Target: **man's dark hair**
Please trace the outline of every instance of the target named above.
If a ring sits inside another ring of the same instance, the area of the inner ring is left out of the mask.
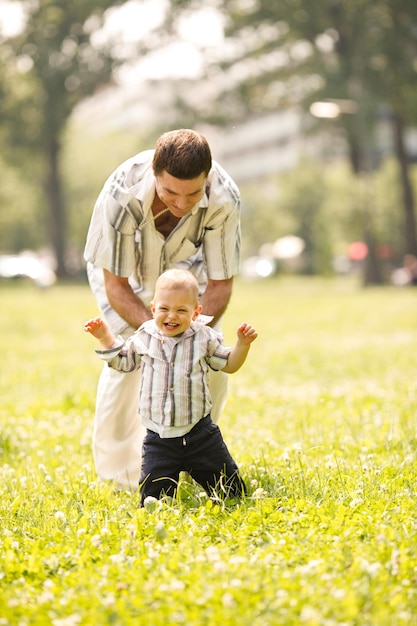
[[[210,147],[205,137],[196,131],[188,129],[181,129],[167,132],[160,136],[156,143],[153,161],[153,167],[155,175],[161,174],[164,171],[176,178],[186,180],[190,180],[196,178],[203,173],[207,176],[212,166],[212,160]]]

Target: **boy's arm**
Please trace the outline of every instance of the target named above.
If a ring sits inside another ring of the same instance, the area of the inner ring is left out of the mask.
[[[110,349],[113,345],[115,343],[115,339],[110,329],[106,323],[99,317],[88,320],[85,324],[83,329],[93,335],[100,342],[100,347],[104,350]]]
[[[242,366],[246,359],[251,343],[258,337],[256,330],[249,324],[243,322],[238,329],[237,334],[238,338],[236,343],[229,355],[226,366],[221,370],[226,373],[234,373]]]
[[[96,351],[97,355],[115,370],[125,373],[139,370],[141,362],[141,355],[137,350],[131,336],[125,343],[120,335],[116,340],[108,326],[100,317],[96,317],[87,321],[84,326],[85,331],[90,333],[99,340],[101,349]]]

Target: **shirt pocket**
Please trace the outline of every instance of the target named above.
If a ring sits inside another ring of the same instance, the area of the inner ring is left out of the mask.
[[[196,243],[186,238],[184,238],[176,248],[176,249],[167,255],[169,263],[176,263],[190,258],[195,256],[199,249],[201,245],[201,241]]]

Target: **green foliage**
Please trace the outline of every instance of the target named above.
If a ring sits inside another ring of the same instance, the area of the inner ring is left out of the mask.
[[[229,507],[209,501],[188,484],[182,485],[180,501],[137,510],[137,494],[116,491],[95,479],[90,450],[96,381],[101,367],[94,353],[94,341],[82,331],[84,320],[95,313],[95,303],[87,287],[59,287],[39,292],[31,286],[0,284],[1,299],[0,320],[5,343],[7,366],[0,369],[0,498],[0,622],[6,625],[62,626],[108,624],[177,624],[217,626],[337,626],[410,626],[416,623],[416,517],[417,441],[415,425],[417,359],[412,347],[417,339],[414,289],[360,289],[351,281],[281,280],[252,283],[238,282],[223,326],[228,344],[234,341],[238,321],[248,319],[260,332],[242,371],[230,377],[230,397],[220,424],[230,448],[251,488],[247,500]]]
[[[116,3],[110,0],[74,0],[69,4],[60,0],[44,0],[34,3],[29,0],[22,0],[21,4],[26,17],[24,26],[20,34],[3,40],[0,58],[0,88],[3,94],[0,104],[0,133],[11,154],[10,160],[22,167],[22,158],[36,163],[36,168],[40,170],[39,185],[43,198],[43,206],[47,207],[45,218],[48,233],[47,238],[55,254],[58,276],[63,277],[67,274],[65,263],[67,240],[67,225],[65,201],[61,183],[60,158],[62,136],[69,118],[76,105],[95,91],[99,85],[109,83],[114,69],[119,63],[109,42],[100,46],[92,41],[92,34],[102,23],[105,10]]]
[[[325,167],[305,158],[295,170],[271,177],[263,184],[248,183],[241,186],[242,198],[242,225],[244,252],[246,256],[257,254],[263,244],[273,243],[278,238],[291,234],[303,238],[306,243],[306,259],[303,272],[325,275],[331,272],[333,257],[346,254],[349,243],[363,239],[366,225],[366,213],[371,210],[377,245],[388,245],[393,255],[391,262],[401,264],[404,250],[403,215],[396,210],[401,201],[396,162],[392,160],[386,160],[378,171],[367,175],[366,181],[354,175],[346,162]],[[369,203],[372,199],[372,209]]]
[[[92,45],[91,34],[102,22],[104,12],[113,2],[98,0],[74,0],[70,5],[61,1],[42,0],[35,4],[26,0],[21,3],[26,14],[26,23],[22,33],[5,41],[3,57],[8,59],[9,67],[5,80],[9,87],[9,99],[6,103],[9,127],[14,141],[27,149],[38,150],[40,146],[48,146],[51,141],[59,141],[62,130],[76,104],[94,92],[98,85],[110,81],[114,61],[109,47]],[[23,120],[25,133],[21,133]]]
[[[2,155],[0,159],[0,166],[2,174],[2,183],[0,189],[0,246],[0,252],[19,252],[26,249],[38,249],[47,243],[45,216],[42,210],[42,196],[39,186],[39,171],[36,164],[30,164],[26,161],[22,162],[22,168],[18,169],[12,166]]]
[[[401,168],[404,251],[417,254],[415,203],[409,179],[407,149],[404,137],[404,127],[416,123],[416,99],[412,87],[416,78],[416,41],[417,5],[413,0],[402,0],[399,4],[389,0],[354,0],[347,2],[328,0],[313,3],[309,0],[255,1],[230,0],[217,3],[223,12],[227,42],[227,53],[215,58],[211,64],[211,80],[218,78],[220,95],[216,93],[216,105],[211,116],[206,101],[201,108],[199,114],[215,123],[229,123],[268,111],[297,106],[306,112],[310,125],[316,129],[329,128],[329,120],[314,121],[308,113],[311,104],[318,101],[338,102],[340,114],[335,124],[344,130],[352,169],[358,173],[371,171],[380,165],[375,138],[379,121],[384,117],[392,127],[394,149]],[[371,216],[373,208],[362,206],[361,222],[365,225],[369,247],[375,237]],[[369,282],[377,283],[381,280],[375,267],[368,263],[367,273]],[[172,1],[173,7],[195,6],[193,0]],[[327,248],[313,264],[326,267]]]
[[[138,152],[152,147],[154,143],[154,138],[143,132],[133,132],[129,130],[122,130],[110,132],[95,132],[85,127],[82,121],[72,121],[65,136],[63,159],[63,180],[65,185],[68,222],[68,245],[76,257],[81,261],[87,232],[94,205],[98,195],[106,179],[118,165]]]
[[[224,101],[230,105],[230,97],[244,111],[257,111],[293,100],[299,102],[307,98],[360,98],[360,103],[369,122],[376,118],[375,102],[389,102],[396,111],[409,116],[409,121],[415,120],[414,96],[409,90],[416,77],[415,63],[417,10],[413,0],[404,0],[398,5],[391,0],[339,2],[328,0],[312,3],[308,0],[296,0],[244,2],[220,2],[225,18],[227,36],[234,45],[222,66],[236,75],[236,64],[239,68],[239,88]]]

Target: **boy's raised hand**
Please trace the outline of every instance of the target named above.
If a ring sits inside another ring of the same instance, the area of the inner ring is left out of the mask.
[[[100,340],[102,338],[106,335],[107,329],[105,324],[103,320],[99,317],[95,317],[85,322],[84,326],[84,330],[92,334],[96,338]]]
[[[239,327],[237,331],[238,341],[246,345],[248,345],[256,339],[258,335],[255,329],[250,324],[246,323],[242,323]]]

